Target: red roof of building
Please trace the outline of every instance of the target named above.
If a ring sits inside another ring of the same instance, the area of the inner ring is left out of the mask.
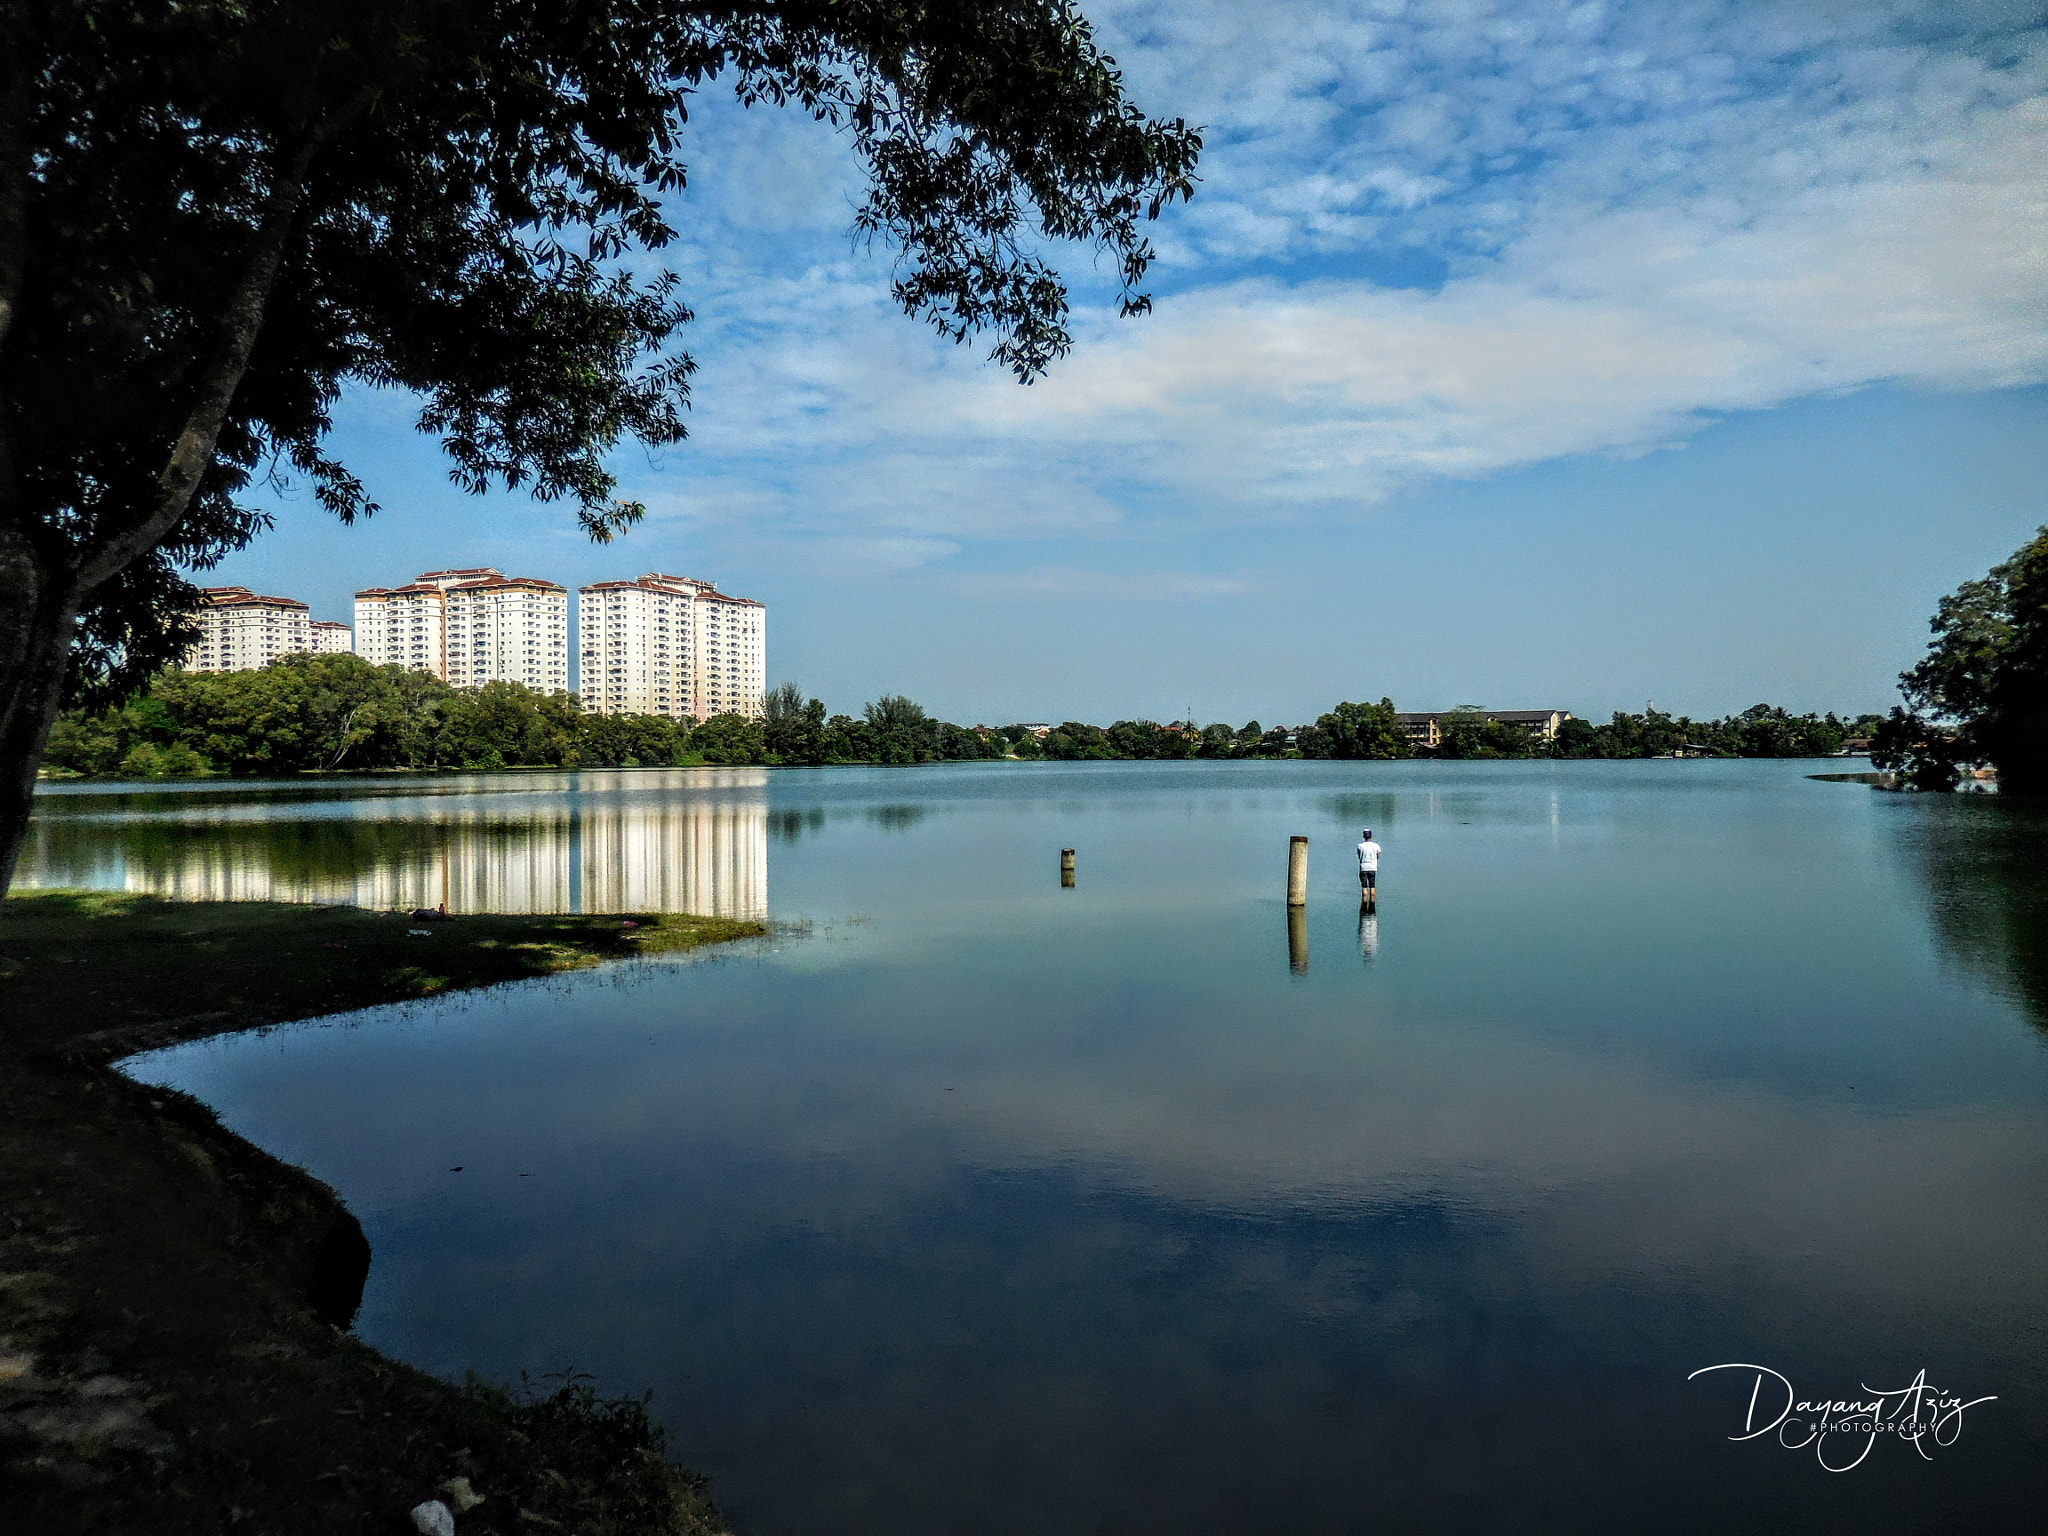
[[[256,594],[245,587],[233,586],[201,589],[205,607],[237,607],[260,606],[306,609],[309,605],[294,599]]]
[[[442,595],[443,589],[434,585],[415,582],[396,588],[377,588],[361,590],[354,594],[358,599],[404,595]]]
[[[449,590],[457,592],[472,592],[513,589],[534,590],[553,592],[566,592],[565,588],[559,584],[541,578],[523,577],[505,577],[494,572],[490,578],[455,583]]]
[[[578,588],[579,592],[635,590],[657,591],[709,601],[713,600],[736,605],[764,608],[758,601],[717,592],[715,583],[699,579],[660,573],[647,573],[634,580],[591,583]]]

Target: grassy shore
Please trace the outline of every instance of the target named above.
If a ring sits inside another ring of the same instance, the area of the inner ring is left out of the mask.
[[[626,957],[673,953],[762,932],[761,924],[682,916],[468,916],[431,924],[346,908],[172,903],[119,893],[23,893],[0,903],[0,1529],[108,1533],[405,1532],[408,1510],[456,1476],[486,1499],[457,1519],[460,1532],[709,1533],[721,1528],[699,1480],[662,1457],[659,1432],[634,1405],[604,1404],[574,1381],[529,1396],[448,1384],[384,1358],[344,1333],[370,1257],[358,1225],[327,1187],[225,1131],[196,1100],[125,1079],[110,1063],[139,1049],[359,1007],[554,974]]]

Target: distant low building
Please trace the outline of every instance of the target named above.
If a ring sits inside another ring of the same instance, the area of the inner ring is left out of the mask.
[[[1572,717],[1569,712],[1558,710],[1462,710],[1464,711],[1396,712],[1396,722],[1411,745],[1431,749],[1441,746],[1441,724],[1454,715],[1500,722],[1520,727],[1536,739],[1548,742],[1555,739],[1563,723]]]
[[[185,652],[180,664],[190,672],[225,672],[260,669],[282,655],[317,649],[312,633],[314,627],[307,604],[294,599],[256,594],[242,585],[202,589],[202,605],[195,615],[202,631],[199,640]]]
[[[1052,732],[1053,726],[1047,723],[1020,723],[1019,728],[1042,741]]]

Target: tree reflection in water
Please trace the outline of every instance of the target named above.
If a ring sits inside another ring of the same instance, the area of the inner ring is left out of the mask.
[[[1947,953],[2025,1004],[2035,1025],[2048,1033],[2048,800],[1956,794],[1915,797],[1926,809],[1917,849],[1939,941]]]

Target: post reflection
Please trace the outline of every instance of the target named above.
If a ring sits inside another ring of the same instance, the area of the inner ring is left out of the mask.
[[[289,804],[264,807],[268,815],[250,816],[248,806],[206,806],[163,819],[50,819],[36,824],[21,885],[119,889],[187,900],[352,904],[376,910],[446,904],[450,911],[522,914],[657,910],[754,919],[766,915],[768,812],[766,802],[665,793],[658,787],[622,793],[561,792],[401,801],[357,803],[346,817],[306,814]]]
[[[1307,974],[1309,960],[1306,908],[1290,906],[1287,910],[1287,922],[1290,972],[1297,975]]]

